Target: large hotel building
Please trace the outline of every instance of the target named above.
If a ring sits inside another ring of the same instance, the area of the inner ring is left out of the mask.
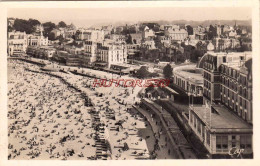
[[[242,150],[244,156],[252,156],[253,152],[252,145],[252,136],[253,132],[252,125],[252,57],[251,52],[222,53],[208,52],[202,58],[200,62],[203,63],[203,76],[204,80],[203,93],[203,105],[191,105],[189,111],[189,124],[193,131],[198,137],[212,156],[217,155],[228,155],[233,150]]]

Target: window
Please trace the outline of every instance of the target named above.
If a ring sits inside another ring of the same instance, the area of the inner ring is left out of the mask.
[[[198,120],[198,126],[197,131],[198,129],[199,134],[201,134],[201,124]]]
[[[206,133],[206,138],[207,136],[206,140],[207,138],[207,144],[210,145],[210,134],[208,130]]]
[[[193,123],[193,114],[191,112],[190,117],[190,122]]]
[[[223,63],[227,62],[226,61],[226,57],[223,57]]]
[[[196,120],[195,116],[193,116],[194,118],[194,124],[193,124],[196,129]]]
[[[216,148],[219,149],[227,149],[228,147],[228,136],[216,136]]]
[[[247,135],[241,135],[240,138],[240,148],[243,149],[250,149],[252,146],[252,141],[251,136]]]
[[[232,135],[232,148],[236,147],[236,136],[234,135]]]

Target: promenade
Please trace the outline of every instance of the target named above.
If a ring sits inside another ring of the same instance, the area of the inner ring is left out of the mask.
[[[171,146],[171,150],[175,153],[177,158],[183,159],[190,158],[196,158],[196,157],[191,147],[181,132],[177,124],[168,112],[162,108],[162,107],[148,99],[143,99],[141,105],[141,107],[145,109],[154,119],[156,118],[157,120],[161,122],[161,126],[162,130],[166,133],[167,138],[170,142]]]

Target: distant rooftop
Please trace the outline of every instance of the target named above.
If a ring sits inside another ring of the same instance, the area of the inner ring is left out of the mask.
[[[248,59],[251,55],[252,57],[252,52],[248,51],[244,52],[227,52],[229,53],[225,52],[221,52],[207,51],[209,52],[205,53],[213,56],[246,56],[244,55],[248,56]]]

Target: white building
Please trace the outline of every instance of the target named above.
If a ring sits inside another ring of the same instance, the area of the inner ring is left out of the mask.
[[[27,45],[30,46],[47,46],[48,44],[48,37],[44,37],[43,34],[43,27],[41,25],[37,25],[39,26],[36,26],[36,33],[32,34],[28,34],[27,37]]]
[[[18,55],[22,54],[26,52],[27,44],[27,36],[25,32],[13,31],[14,32],[9,32],[8,35],[8,44],[7,42],[8,51],[7,51],[9,56],[16,55]]]
[[[65,31],[62,29],[55,29],[50,32],[53,33],[55,38],[59,37],[60,36],[65,37]]]
[[[142,36],[143,40],[149,38],[150,37],[154,37],[155,36],[155,32],[151,29],[150,29],[146,26],[144,29],[143,33],[142,31]]]
[[[86,40],[91,41],[100,42],[104,40],[104,37],[105,35],[103,30],[86,30],[82,29],[78,31],[77,38],[81,40]]]
[[[97,42],[91,41],[85,41],[84,46],[83,64],[85,66],[92,66],[93,64],[97,59]]]
[[[105,67],[110,68],[112,64],[113,65],[118,65],[122,64],[127,63],[127,49],[125,45],[123,44],[109,44],[105,46],[101,45],[103,44],[98,44],[97,55],[97,63],[98,65],[102,65]]]
[[[144,48],[145,48],[149,49],[147,50],[156,49],[154,40],[145,40],[142,44],[143,49]]]
[[[203,80],[202,69],[196,68],[196,65],[183,65],[185,66],[175,67],[173,70],[173,80],[174,86],[178,87],[180,89],[185,93],[188,95],[190,94],[194,96],[202,96],[203,94]]]
[[[172,39],[170,40],[183,41],[188,37],[188,32],[184,29],[168,29],[164,31],[165,36],[169,37]]]

